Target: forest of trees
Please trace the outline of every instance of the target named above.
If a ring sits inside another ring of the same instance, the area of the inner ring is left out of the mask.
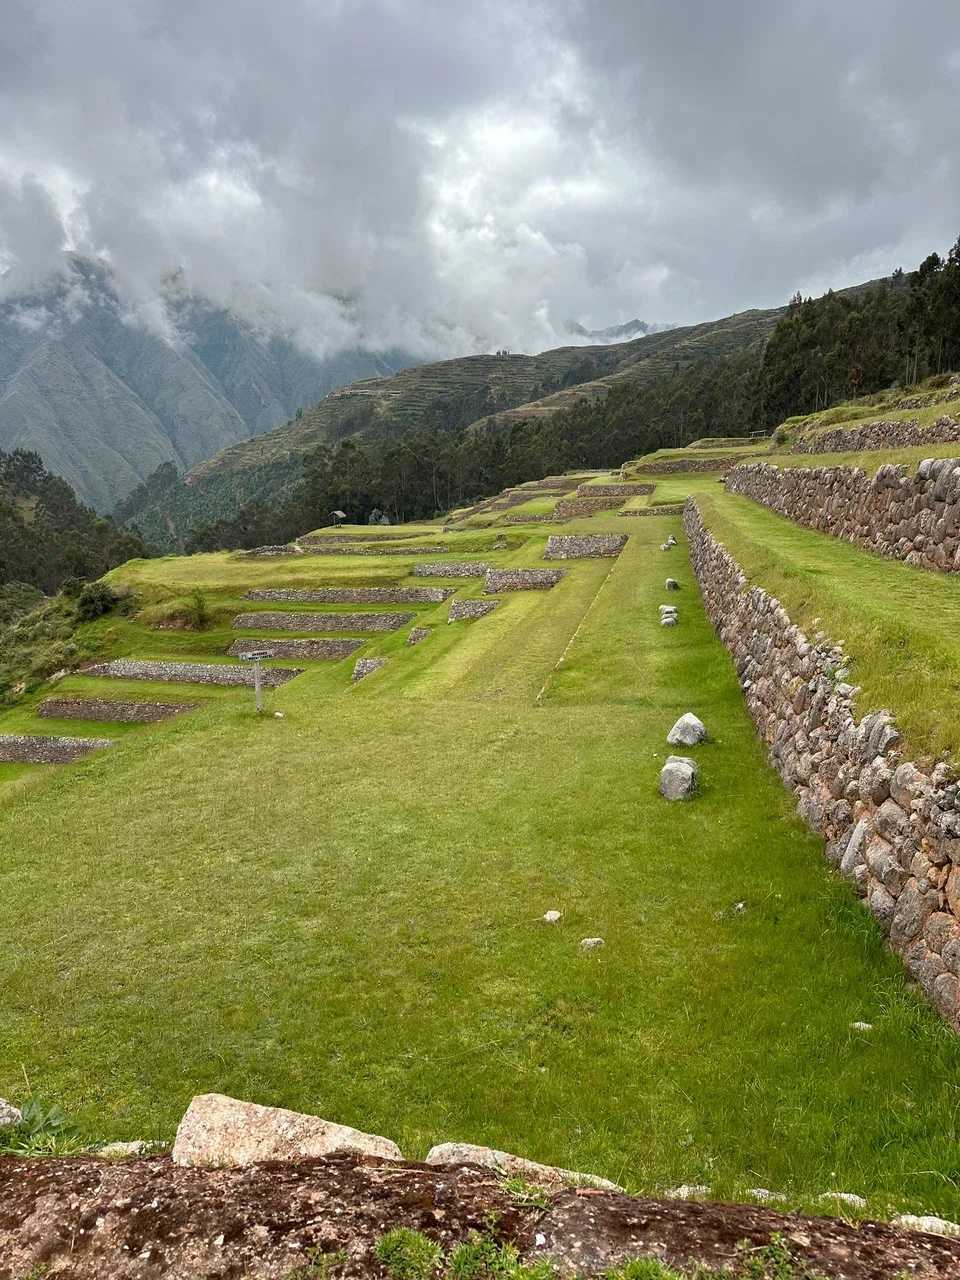
[[[0,452],[0,585],[17,582],[49,594],[55,592],[67,579],[94,580],[126,559],[147,554],[141,538],[81,504],[67,482],[47,472],[38,454],[19,449],[9,453]]]
[[[318,450],[305,459],[303,479],[286,505],[273,511],[250,504],[236,517],[195,528],[187,550],[251,546],[288,540],[306,529],[325,524],[334,508],[344,510],[352,522],[362,522],[377,508],[396,521],[430,517],[528,479],[580,467],[606,467],[661,447],[682,445],[702,436],[743,436],[754,430],[771,430],[786,418],[891,386],[913,384],[931,374],[960,367],[960,239],[945,259],[933,253],[913,273],[896,272],[888,282],[840,295],[830,292],[817,299],[794,297],[765,347],[727,357],[680,364],[653,379],[620,382],[605,398],[552,416],[498,423],[495,416],[484,430],[453,430],[435,422],[388,439],[367,435]]]

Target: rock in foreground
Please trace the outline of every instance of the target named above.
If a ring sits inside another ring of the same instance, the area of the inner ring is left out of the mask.
[[[697,764],[693,759],[685,757],[669,756],[661,771],[658,785],[660,792],[667,800],[684,800],[693,796],[697,790],[699,771]]]
[[[394,1142],[313,1116],[238,1100],[219,1094],[203,1094],[193,1098],[179,1126],[173,1150],[173,1160],[177,1165],[219,1167],[247,1165],[267,1161],[288,1161],[347,1152],[395,1160],[402,1160],[402,1153]]]
[[[517,1246],[523,1260],[551,1259],[562,1276],[598,1277],[626,1260],[647,1257],[690,1269],[698,1262],[717,1270],[734,1262],[740,1242],[756,1249],[780,1232],[810,1273],[837,1280],[892,1280],[902,1273],[914,1280],[941,1280],[960,1275],[960,1242],[871,1223],[851,1224],[832,1218],[784,1214],[763,1206],[647,1200],[590,1188],[563,1188],[550,1195],[546,1209],[520,1204],[498,1174],[475,1167],[402,1164],[343,1154],[299,1163],[213,1169],[180,1168],[164,1157],[118,1162],[80,1156],[67,1159],[0,1158],[0,1276],[18,1278],[42,1274],[48,1280],[151,1280],[162,1277],[191,1280],[288,1280],[293,1275],[321,1274],[318,1259],[335,1260],[337,1280],[360,1280],[384,1274],[372,1252],[384,1232],[401,1225],[424,1232],[447,1250],[476,1230]]]
[[[589,1186],[612,1191],[623,1191],[618,1185],[606,1179],[557,1167],[544,1165],[503,1151],[469,1143],[450,1142],[434,1146],[427,1154],[426,1161],[427,1165],[475,1165],[494,1170],[506,1176],[519,1176],[539,1184],[549,1186]]]

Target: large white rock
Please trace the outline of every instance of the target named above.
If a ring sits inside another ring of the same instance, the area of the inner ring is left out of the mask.
[[[675,722],[667,737],[667,744],[672,745],[681,745],[690,746],[695,745],[703,741],[707,735],[705,726],[699,718],[692,713],[686,713]]]
[[[960,1238],[960,1224],[931,1215],[919,1215],[906,1214],[897,1216],[892,1219],[892,1225],[908,1230],[922,1232],[952,1238]]]
[[[519,1176],[536,1183],[554,1187],[567,1185],[590,1186],[613,1191],[623,1190],[619,1185],[597,1176],[540,1164],[512,1154],[483,1146],[466,1143],[451,1142],[434,1146],[427,1154],[426,1161],[427,1165],[452,1165],[473,1164],[494,1170],[505,1176]]]
[[[670,800],[684,800],[694,795],[697,789],[699,769],[695,761],[686,757],[669,756],[661,771],[659,781],[659,788],[661,795]]]
[[[0,1129],[7,1128],[20,1124],[22,1117],[21,1111],[11,1103],[0,1097]]]
[[[271,1160],[290,1161],[342,1152],[352,1152],[395,1160],[403,1159],[400,1149],[392,1141],[312,1116],[280,1108],[267,1107],[217,1094],[203,1094],[193,1098],[179,1125],[172,1155],[174,1164],[190,1166],[242,1166]]]

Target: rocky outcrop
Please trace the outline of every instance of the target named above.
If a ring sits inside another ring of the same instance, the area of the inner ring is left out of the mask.
[[[780,603],[760,587],[749,587],[739,566],[705,526],[694,500],[689,500],[684,520],[694,567],[709,616],[734,661],[748,707],[775,768],[797,797],[798,811],[810,827],[825,837],[827,858],[852,883],[929,999],[952,1026],[960,1029],[960,817],[957,781],[945,763],[924,769],[903,758],[901,735],[888,712],[876,709],[858,720],[853,707],[856,690],[844,681],[845,654],[821,634],[810,638],[793,623]]]
[[[348,1153],[303,1161],[216,1168],[180,1167],[164,1156],[118,1162],[80,1155],[67,1159],[0,1159],[0,1272],[18,1278],[41,1275],[79,1280],[129,1280],[165,1276],[186,1280],[283,1280],[327,1272],[345,1280],[366,1280],[384,1273],[373,1252],[382,1235],[398,1226],[424,1232],[446,1252],[478,1231],[515,1248],[526,1264],[552,1262],[563,1276],[599,1278],[631,1259],[652,1258],[675,1268],[729,1268],[779,1234],[811,1275],[843,1276],[845,1280],[942,1280],[960,1274],[960,1241],[869,1222],[852,1223],[833,1218],[784,1214],[766,1206],[646,1199],[588,1187],[547,1188],[546,1206],[523,1204],[499,1173],[485,1167],[402,1163]]]
[[[729,492],[747,496],[804,526],[838,536],[874,552],[923,568],[960,572],[960,458],[923,460],[915,472],[902,465],[886,464],[871,476],[858,468],[781,468],[764,464],[741,464],[728,475],[726,485]]]
[[[618,557],[626,543],[628,535],[604,534],[572,535],[552,535],[548,537],[543,558],[558,560],[589,558]]]
[[[369,1134],[310,1115],[239,1100],[220,1094],[202,1094],[193,1098],[179,1125],[172,1153],[173,1162],[178,1165],[211,1167],[242,1166],[268,1161],[292,1161],[347,1152],[393,1160],[403,1159],[399,1147],[389,1139]]]
[[[789,452],[801,454],[832,453],[913,447],[934,444],[960,442],[960,420],[945,414],[932,425],[921,426],[918,421],[900,421],[878,420],[861,426],[846,428],[840,427],[798,438],[791,447]],[[905,404],[902,407],[918,407]]]
[[[487,572],[483,589],[484,593],[491,594],[504,591],[543,590],[552,589],[562,578],[565,571],[557,569],[531,569],[492,569]]]
[[[231,623],[234,629],[323,632],[338,631],[369,633],[392,631],[412,621],[416,615],[412,613],[341,613],[271,612],[264,611],[237,615]]]

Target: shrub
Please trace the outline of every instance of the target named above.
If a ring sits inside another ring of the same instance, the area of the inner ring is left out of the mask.
[[[185,610],[185,616],[188,626],[194,630],[202,630],[209,626],[212,620],[212,615],[204,592],[199,588],[195,588],[192,592]]]
[[[80,620],[85,622],[94,620],[113,610],[117,605],[122,597],[107,584],[99,581],[85,584],[81,590],[77,599],[77,615]]]

